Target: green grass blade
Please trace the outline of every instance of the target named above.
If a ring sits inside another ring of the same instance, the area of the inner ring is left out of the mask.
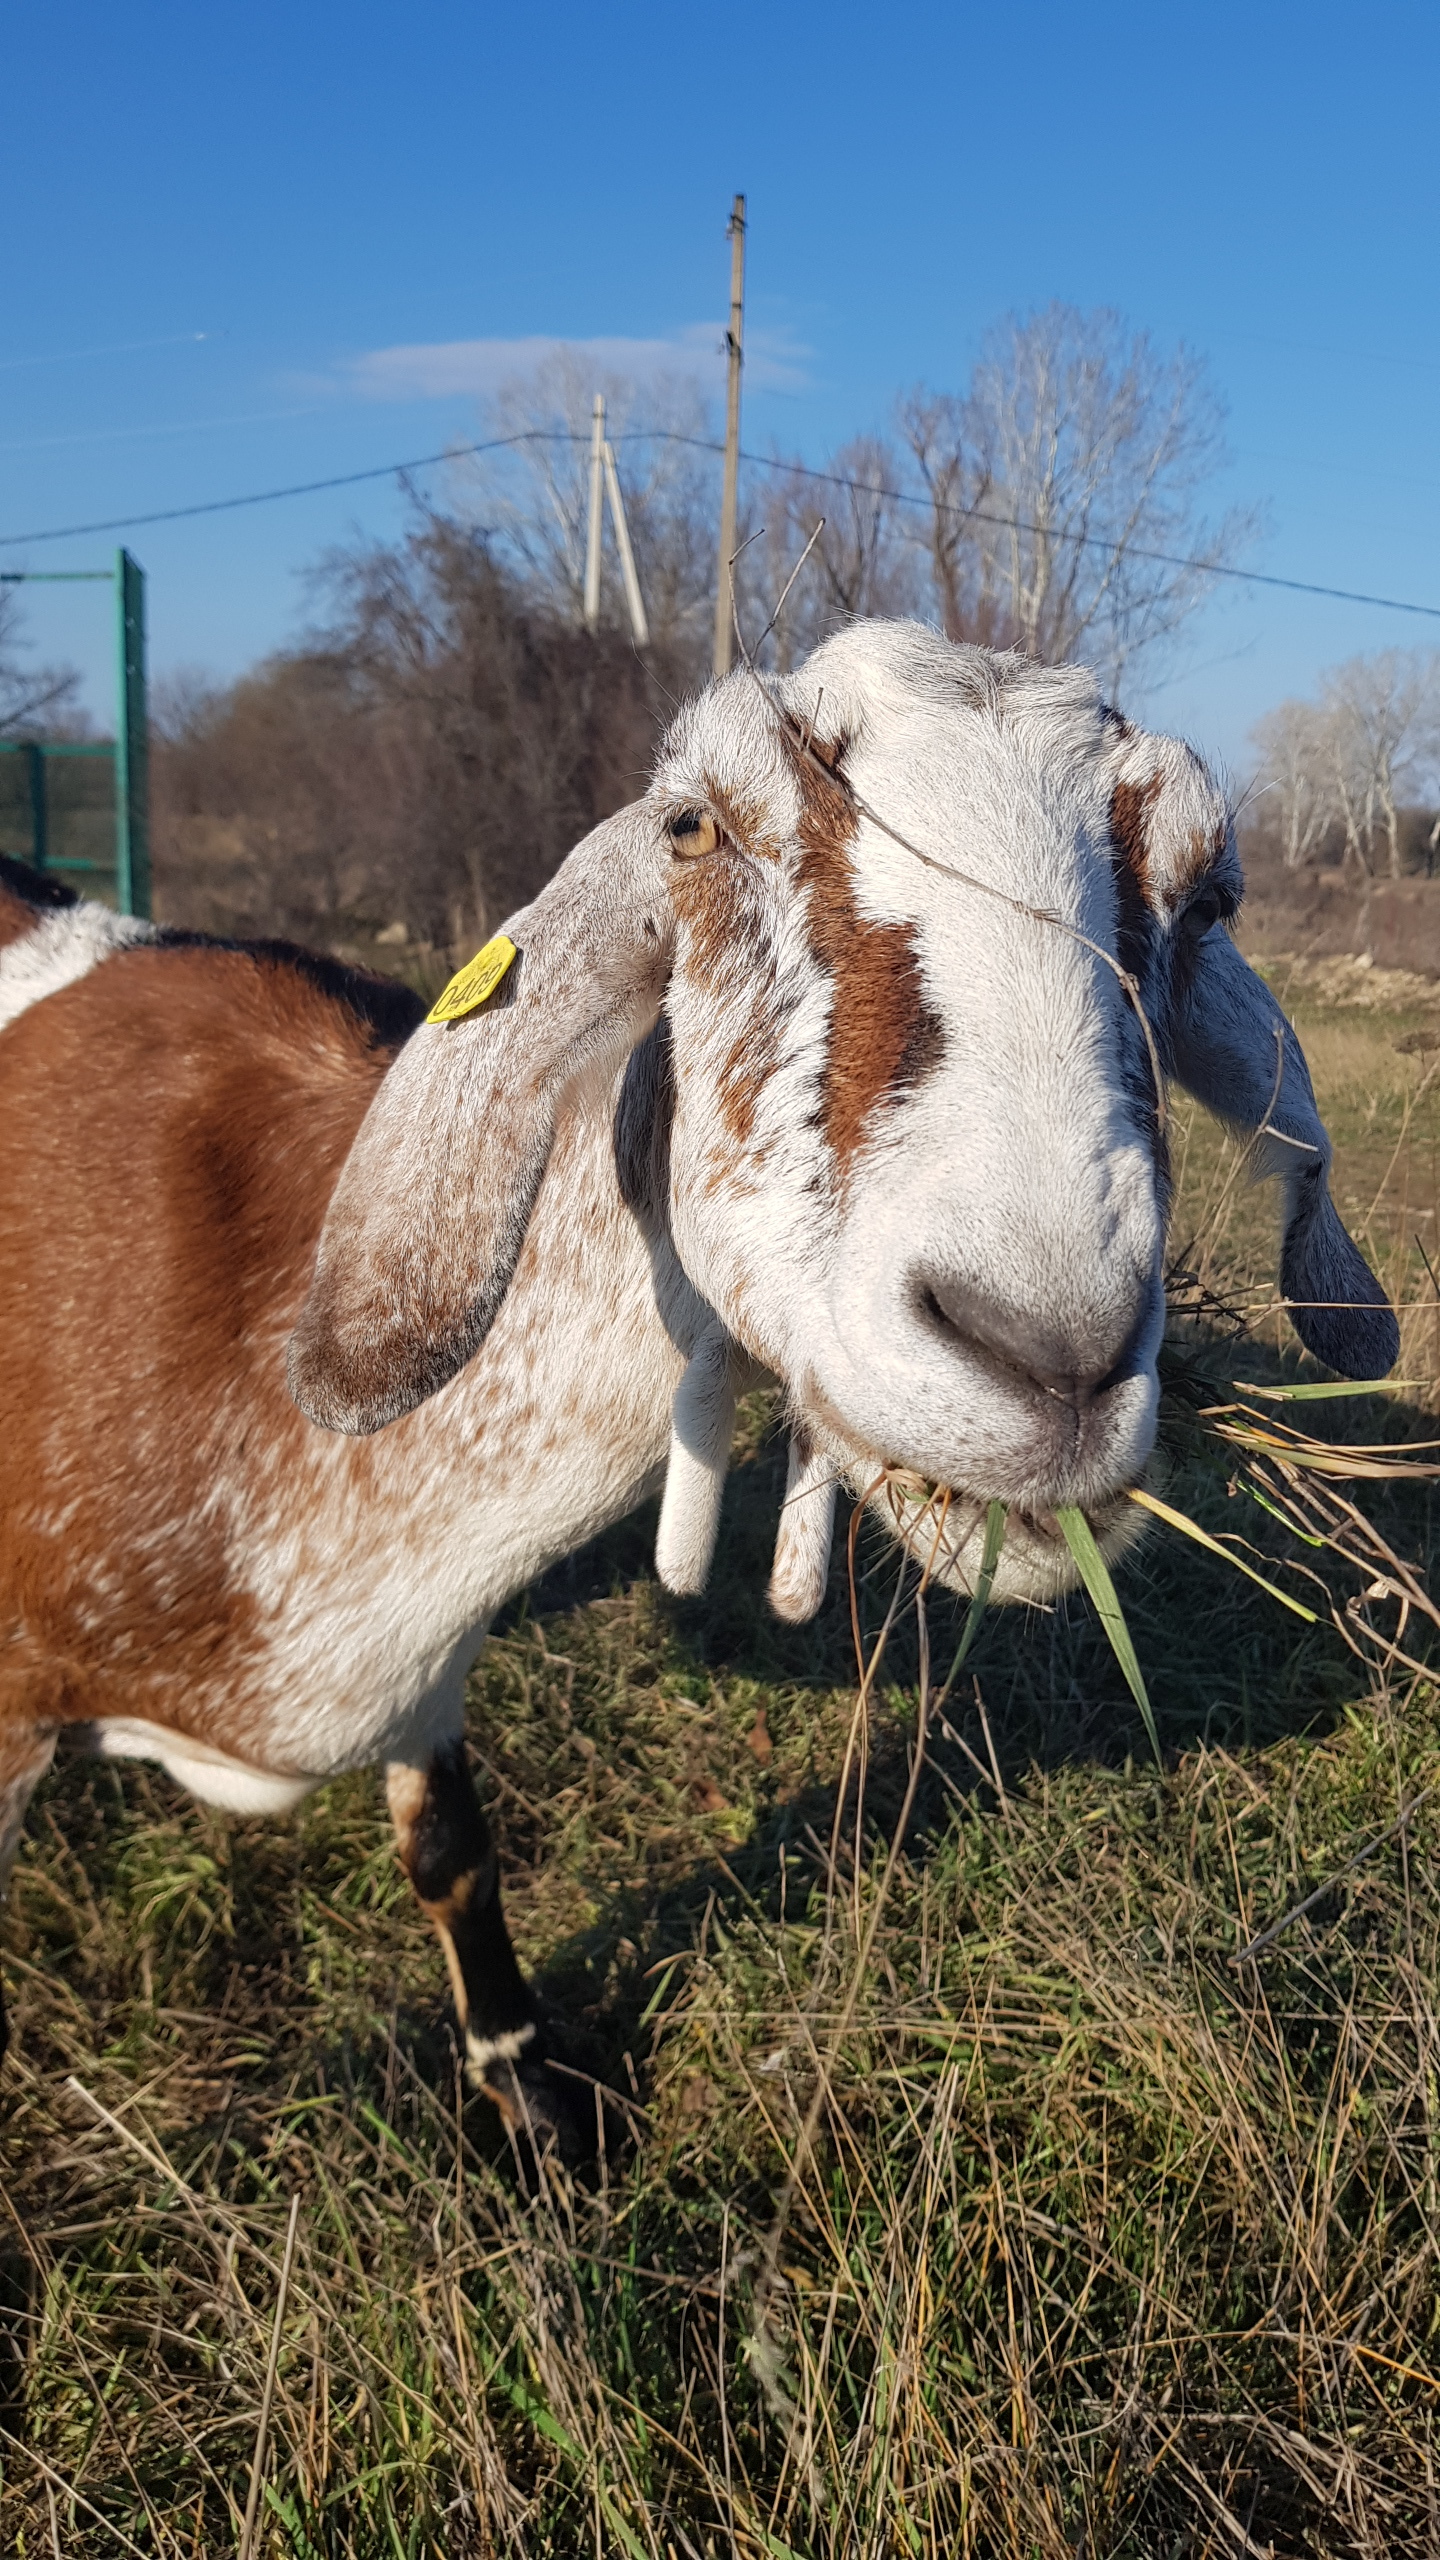
[[[1290,1596],[1203,1529],[1192,1519],[1141,1488],[1130,1488],[1131,1500],[1186,1536],[1207,1551],[1219,1557],[1309,1624],[1318,1624],[1316,1613]]]
[[[1418,1391],[1420,1382],[1383,1378],[1371,1380],[1270,1385],[1236,1378],[1232,1383],[1239,1391],[1277,1401],[1315,1401],[1339,1398]]]
[[[1242,1490],[1291,1535],[1302,1540],[1314,1549],[1321,1550],[1327,1542],[1321,1537],[1305,1530],[1289,1518],[1246,1476],[1238,1480]]]
[[[1087,1519],[1076,1505],[1057,1506],[1055,1515],[1077,1569],[1103,1625],[1118,1662],[1139,1709],[1156,1765],[1162,1765],[1158,1734],[1148,1694],[1127,1625],[1107,1567]]]
[[[537,2396],[515,2378],[499,2373],[494,2378],[498,2385],[536,2428],[538,2432],[568,2455],[581,2484],[591,2475],[592,2468],[580,2446]],[[620,2512],[609,2487],[602,2476],[591,2482],[607,2522],[631,2560],[648,2560],[643,2546]]]
[[[279,2518],[290,2538],[293,2560],[324,2560],[324,2556],[307,2532],[291,2496],[279,2492],[268,2482],[265,2488],[266,2504]]]
[[[936,1703],[942,1706],[972,1646],[989,1603],[996,1569],[1004,1541],[1007,1519],[1007,1505],[993,1499],[988,1507],[982,1557],[975,1589],[968,1608],[956,1653]]]

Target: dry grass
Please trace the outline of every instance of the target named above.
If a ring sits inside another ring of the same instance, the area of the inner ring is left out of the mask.
[[[436,1955],[394,1868],[375,1787],[347,1781],[282,1825],[230,1821],[188,1804],[156,1774],[70,1767],[40,1798],[4,1930],[17,2037],[0,2132],[4,2548],[27,2554],[214,2554],[238,2544],[293,2195],[301,2198],[256,2551],[276,2555],[839,2555],[1417,2555],[1440,2549],[1440,1882],[1440,1706],[1425,1676],[1365,1671],[1333,1623],[1302,1624],[1220,1562],[1159,1531],[1117,1577],[1166,1755],[1151,1766],[1135,1708],[1088,1606],[988,1619],[932,1742],[904,1854],[891,1838],[912,1763],[922,1637],[907,1603],[859,1734],[843,1576],[813,1629],[785,1631],[759,1613],[783,1460],[752,1408],[712,1593],[697,1607],[666,1602],[648,1577],[649,1522],[629,1523],[513,1611],[474,1683],[472,1730],[504,1832],[517,1939],[579,2028],[582,2057],[635,2100],[637,2140],[591,2192],[519,2196],[485,2111],[463,2099]],[[1288,1415],[1359,1442],[1423,1437],[1440,1362],[1419,1210],[1435,1210],[1436,1091],[1386,1015],[1308,1017],[1301,1015],[1350,1190],[1403,1298],[1410,1397]],[[1196,1420],[1229,1376],[1280,1377],[1279,1334],[1264,1315],[1238,1358],[1191,1326],[1174,1346],[1164,1494],[1300,1595],[1297,1562],[1322,1570],[1345,1612],[1361,1576],[1286,1535]],[[1223,1143],[1195,1125],[1179,1235],[1201,1282],[1265,1306],[1264,1237]],[[1400,1555],[1433,1561],[1432,1487],[1403,1481],[1356,1489]],[[863,1624],[876,1630],[894,1591],[894,1551],[860,1540]],[[1335,1876],[1340,1880],[1252,1961],[1240,1950]],[[934,1605],[929,1642],[948,1665],[956,1624]]]

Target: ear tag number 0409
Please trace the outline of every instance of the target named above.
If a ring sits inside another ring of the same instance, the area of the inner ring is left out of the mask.
[[[455,1021],[478,1009],[496,989],[517,957],[517,946],[504,934],[494,937],[451,979],[426,1016],[427,1023],[441,1023]]]

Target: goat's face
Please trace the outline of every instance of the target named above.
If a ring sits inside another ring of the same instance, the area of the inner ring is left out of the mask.
[[[1113,1543],[1154,1440],[1168,1182],[1160,1082],[1172,1073],[1233,1122],[1258,1130],[1290,1193],[1283,1284],[1310,1347],[1349,1374],[1379,1374],[1396,1356],[1394,1320],[1327,1201],[1327,1144],[1293,1034],[1224,931],[1241,886],[1225,800],[1188,747],[1137,732],[1104,707],[1088,675],[952,647],[916,626],[868,624],[826,643],[797,675],[763,688],[745,671],[712,688],[675,722],[647,800],[589,840],[513,931],[526,957],[512,1005],[412,1041],[375,1108],[384,1123],[338,1190],[292,1372],[306,1410],[345,1427],[374,1427],[453,1373],[488,1323],[513,1265],[562,1084],[617,1057],[665,1005],[672,1083],[668,1215],[680,1263],[736,1342],[783,1381],[798,1430],[861,1490],[892,1470],[951,1491],[941,1562],[947,1578],[972,1582],[988,1502],[1011,1507],[998,1595],[1043,1598],[1071,1578],[1054,1508],[1077,1503]],[[433,1214],[424,1273],[397,1282],[393,1234],[373,1253],[377,1171],[401,1101],[419,1118],[467,1110],[452,1071],[467,1053],[482,1160],[496,1164],[496,1115],[548,1092],[550,1117],[518,1137],[504,1242],[492,1207],[485,1245],[456,1283],[436,1280]],[[403,1323],[378,1306],[381,1270]],[[528,1042],[516,1016],[539,1006]]]
[[[678,936],[667,1008],[674,1042],[673,1228],[684,1267],[745,1347],[784,1380],[801,1425],[858,1479],[892,1466],[953,1490],[948,1537],[979,1524],[992,1497],[1012,1506],[1006,1579],[1032,1593],[1067,1552],[1049,1514],[1076,1502],[1103,1526],[1142,1470],[1153,1442],[1163,1310],[1164,1152],[1144,1028],[1119,979],[1090,946],[1115,954],[1124,915],[1128,964],[1159,1011],[1173,952],[1189,956],[1199,919],[1234,907],[1238,887],[1223,801],[1186,751],[1134,736],[1102,712],[1090,679],[947,649],[919,630],[847,632],[766,699],[744,673],[705,697],[675,725],[651,796],[669,827]],[[1119,833],[1116,810],[1148,819]]]

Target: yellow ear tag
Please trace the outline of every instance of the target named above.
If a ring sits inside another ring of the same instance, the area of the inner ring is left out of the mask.
[[[449,982],[425,1018],[430,1023],[450,1022],[468,1015],[484,1003],[500,983],[518,955],[517,948],[506,935],[494,936]]]

